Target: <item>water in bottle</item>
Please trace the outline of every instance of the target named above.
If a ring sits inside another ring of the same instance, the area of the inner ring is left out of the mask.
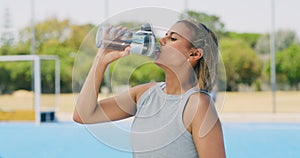
[[[152,29],[152,26],[148,23],[145,24],[140,27],[140,30],[135,32],[116,28],[112,27],[99,26],[96,36],[96,44],[98,48],[103,47],[107,49],[118,50],[123,50],[128,46],[130,46],[130,53],[151,56],[157,48],[156,47],[156,39]]]

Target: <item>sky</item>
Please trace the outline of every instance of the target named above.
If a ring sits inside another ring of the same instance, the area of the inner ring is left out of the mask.
[[[31,14],[31,2],[34,2],[35,23],[50,17],[56,17],[60,19],[71,19],[74,24],[83,24],[87,23],[98,24],[102,22],[107,17],[117,16],[127,11],[133,10],[137,8],[146,7],[159,7],[169,9],[173,11],[180,12],[187,8],[196,11],[218,16],[225,25],[225,29],[231,31],[243,33],[243,32],[256,33],[269,33],[271,30],[271,0],[150,0],[107,0],[107,6],[104,0],[0,0],[0,32],[2,32],[4,23],[4,9],[9,8],[12,31],[17,31],[26,26],[30,26]],[[274,0],[275,4],[275,29],[289,29],[297,32],[298,36],[300,35],[300,18],[299,14],[300,4],[300,0]],[[159,12],[153,12],[154,17],[167,17],[169,16]],[[142,17],[143,13],[133,15],[133,17]]]

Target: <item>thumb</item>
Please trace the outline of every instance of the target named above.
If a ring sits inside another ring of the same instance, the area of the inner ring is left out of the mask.
[[[121,57],[129,55],[130,51],[130,46],[127,47],[123,50],[125,51],[120,52]]]

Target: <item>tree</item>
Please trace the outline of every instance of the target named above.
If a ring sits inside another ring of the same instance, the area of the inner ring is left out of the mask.
[[[111,78],[114,85],[130,85],[132,86],[152,81],[162,81],[164,78],[164,72],[157,66],[153,63],[152,59],[149,58],[144,56],[132,54],[124,58],[118,60],[111,64]]]
[[[165,77],[164,71],[159,67],[152,62],[147,62],[149,63],[142,64],[141,66],[137,67],[135,71],[132,74],[130,78],[130,85],[134,86],[140,84],[147,83],[153,81],[160,82],[164,81]]]
[[[276,41],[275,45],[276,47],[276,51],[281,51],[289,47],[290,45],[299,43],[299,41],[298,39],[295,31],[287,30],[280,30],[276,33],[275,38],[276,36]],[[264,34],[266,35],[263,35],[259,38],[255,47],[256,52],[260,54],[265,54],[270,53],[270,35],[268,34]]]
[[[58,55],[60,59],[61,63],[61,77],[61,86],[62,84],[61,92],[72,92],[72,75],[74,63],[75,58],[82,48],[79,47],[85,47],[84,50],[92,53],[96,52],[95,40],[95,36],[88,31],[94,32],[92,31],[93,25],[88,24],[84,25],[73,25],[69,24],[68,30],[64,30],[69,33],[65,39],[65,35],[59,36],[46,40],[42,45],[39,50],[40,54],[51,54]],[[54,66],[47,66],[47,70],[43,70],[46,72],[50,72],[54,73]],[[52,79],[47,81],[53,83],[54,78],[53,78],[48,77],[44,79]],[[62,27],[57,27],[58,31],[61,28],[67,29]],[[91,54],[89,53],[80,53],[83,54]],[[65,21],[62,21],[63,26]],[[82,60],[79,57],[78,60]],[[49,73],[45,73],[48,74],[49,77]],[[50,64],[52,63],[47,63]]]
[[[261,73],[262,67],[262,63],[258,58],[255,53],[246,42],[236,39],[228,39],[224,38],[221,42],[221,52],[223,60],[225,67],[227,79],[227,90],[230,91],[237,91],[238,89],[238,84],[246,84],[250,86],[253,83],[257,80]]]
[[[68,19],[63,20],[59,20],[54,17],[52,17],[40,22],[35,25],[36,34],[36,54],[41,55],[58,55],[60,59],[61,69],[61,92],[72,92],[72,74],[73,66],[76,54],[82,42],[86,37],[88,33],[94,26],[89,24],[83,25],[75,25],[71,23]],[[8,78],[1,77],[4,83],[8,83],[10,85],[0,85],[1,91],[6,92],[10,92],[14,90],[20,89],[24,89],[31,90],[31,62],[24,62],[13,65],[17,65],[12,67],[10,63],[0,63],[0,70],[2,71],[0,74],[7,74]],[[30,54],[31,35],[31,31],[29,26],[22,29],[19,33],[19,40],[14,46],[9,49],[9,55],[21,55]],[[41,61],[42,79],[42,92],[47,93],[54,92],[54,62],[46,61]],[[95,52],[96,48],[95,45],[94,37],[90,37],[94,40],[92,42],[88,41],[89,45],[93,46],[86,46],[89,48],[95,47],[92,51]],[[0,52],[3,55],[5,51],[4,47],[1,47]]]
[[[241,33],[231,32],[227,32],[225,36],[228,38],[230,38],[242,40],[248,43],[248,44],[253,50],[255,47],[258,39],[260,38],[261,34],[253,33]]]
[[[225,33],[224,24],[220,19],[218,16],[206,14],[206,13],[197,12],[195,11],[189,10],[180,15],[180,19],[191,18],[195,20],[204,24],[213,31],[219,36],[221,36]]]
[[[299,90],[299,86],[298,85],[300,82],[300,72],[299,74],[300,66],[300,45],[291,45],[291,46],[284,50],[276,53],[276,78],[278,83],[286,84],[287,82],[291,87],[295,87],[298,91]],[[269,63],[266,70],[269,75],[270,73],[270,65]]]
[[[291,46],[282,53],[286,54],[284,56],[283,54],[284,62],[282,66],[283,72],[287,73],[286,74],[287,79],[290,86],[295,86],[298,91],[299,89],[298,85],[300,82],[300,72],[299,74],[300,66],[300,46],[298,45],[293,45]]]

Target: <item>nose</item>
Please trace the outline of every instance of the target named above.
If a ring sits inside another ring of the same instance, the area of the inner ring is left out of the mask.
[[[162,38],[161,39],[160,37],[159,42],[162,46],[166,44],[166,42],[165,37]]]

